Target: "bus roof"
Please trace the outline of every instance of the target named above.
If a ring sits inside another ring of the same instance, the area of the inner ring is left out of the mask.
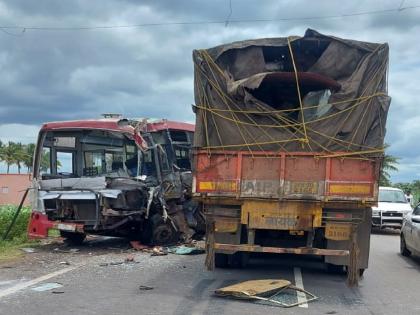
[[[44,123],[41,128],[41,131],[52,131],[56,130],[77,129],[90,129],[107,130],[121,132],[127,132],[132,133],[134,128],[127,124],[120,124],[122,119],[112,118],[107,118],[105,119],[94,119],[84,120],[64,121],[52,122]],[[187,131],[194,132],[194,124],[187,123],[167,120],[163,119],[158,121],[147,122],[145,128],[147,132],[155,132],[168,129],[174,130]]]

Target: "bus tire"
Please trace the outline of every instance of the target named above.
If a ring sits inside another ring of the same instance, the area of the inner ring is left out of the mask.
[[[64,242],[70,245],[81,245],[84,241],[86,237],[86,234],[84,233],[79,233],[64,231],[60,231],[60,235],[64,238]]]

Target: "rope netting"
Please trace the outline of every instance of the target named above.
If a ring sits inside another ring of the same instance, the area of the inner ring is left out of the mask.
[[[379,97],[387,97],[386,93],[378,91],[381,80],[377,80],[377,77],[385,72],[387,67],[387,59],[383,60],[361,92],[358,97],[328,103],[304,106],[299,80],[299,75],[290,38],[287,42],[293,68],[298,104],[292,108],[269,110],[266,104],[255,99],[254,102],[255,108],[251,110],[245,109],[227,93],[227,88],[222,84],[229,79],[226,74],[205,49],[197,51],[202,63],[195,65],[196,91],[200,103],[193,106],[201,111],[206,145],[200,147],[209,151],[213,149],[229,150],[242,149],[246,148],[252,155],[255,149],[265,152],[264,145],[277,145],[279,151],[288,152],[286,145],[292,142],[300,143],[302,149],[312,152],[323,152],[317,157],[339,157],[368,159],[372,154],[383,155],[384,147],[371,146],[355,142],[354,140],[360,129],[364,128],[363,119],[369,110],[373,100]],[[360,118],[356,126],[352,131],[351,139],[346,141],[335,136],[356,109],[360,109],[363,106]],[[224,138],[217,122],[221,120],[233,123],[242,141],[241,143],[228,144]],[[343,117],[334,132],[328,133],[316,128],[318,123],[328,123],[333,117]],[[326,107],[336,109],[313,119],[305,119],[305,112]],[[214,100],[210,101],[206,91],[206,82],[221,102],[222,108],[214,107]],[[210,143],[209,122],[213,126],[219,143],[215,145]],[[279,130],[288,135],[286,139],[279,139],[269,132],[274,129]],[[257,121],[256,117],[263,117],[271,121],[269,123],[262,123]],[[334,144],[340,148],[339,150],[331,150],[329,144]],[[290,113],[299,114],[300,120],[291,117]],[[266,138],[263,142],[255,129]],[[327,145],[321,143],[319,139],[328,140]],[[367,95],[368,87],[375,92]],[[374,54],[381,46],[380,44],[373,52]],[[344,105],[341,109],[338,105]]]

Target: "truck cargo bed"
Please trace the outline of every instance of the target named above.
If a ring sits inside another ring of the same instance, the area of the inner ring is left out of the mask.
[[[195,154],[195,168],[194,185],[195,193],[204,197],[247,198],[289,200],[308,200],[328,202],[342,201],[367,204],[376,204],[378,191],[377,183],[381,161],[381,157],[375,157],[363,159],[343,156],[338,153],[328,156],[321,153],[295,152],[260,152],[238,151],[217,151],[197,150]]]

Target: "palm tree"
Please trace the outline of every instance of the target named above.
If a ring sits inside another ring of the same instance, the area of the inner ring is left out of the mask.
[[[14,148],[15,146],[14,152],[15,150],[14,159],[14,164],[16,164],[18,168],[18,173],[20,174],[21,172],[22,162],[23,164],[26,157],[26,154],[24,146],[20,142],[18,143],[13,143]]]
[[[383,160],[382,165],[380,172],[380,176],[379,183],[380,186],[391,186],[390,174],[388,173],[391,171],[399,171],[396,165],[400,162],[398,162],[399,158],[385,153]],[[390,146],[388,144],[384,144],[384,149],[386,149]]]
[[[9,141],[8,144],[3,146],[0,153],[0,158],[7,166],[7,172],[9,175],[10,167],[10,166],[16,163],[16,154],[17,148],[14,142]]]
[[[40,164],[40,170],[43,172],[51,172],[50,151],[51,150],[44,148],[42,152],[42,154]],[[57,160],[56,163],[57,163],[57,167],[58,169],[61,165],[60,161]]]
[[[35,149],[35,145],[34,143],[30,143],[25,146],[25,156],[23,162],[26,167],[27,167],[27,171],[28,173],[32,171],[33,161],[34,153]]]

